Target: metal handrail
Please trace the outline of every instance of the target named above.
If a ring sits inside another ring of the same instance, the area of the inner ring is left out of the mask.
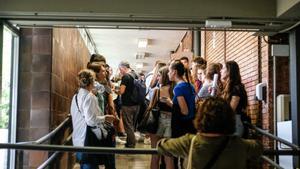
[[[53,130],[49,133],[35,141],[19,142],[15,144],[41,144],[45,142],[51,138],[58,132],[68,124],[71,119],[71,117],[69,114],[66,119],[61,123]]]
[[[46,168],[49,164],[51,164],[53,160],[57,158],[62,152],[58,151],[57,151],[51,155],[45,162],[40,165],[37,169],[42,169]],[[64,145],[70,143],[70,142],[72,138],[72,134],[70,135],[69,136],[65,142]]]
[[[300,150],[277,150],[267,149],[269,150],[264,150],[263,154],[266,155],[291,155],[300,156]]]
[[[17,149],[28,150],[53,151],[72,152],[83,152],[97,154],[156,154],[158,153],[157,149],[153,149],[135,148],[122,148],[102,147],[80,147],[76,146],[56,145],[36,144],[32,145],[28,144],[20,144],[4,143],[0,143],[0,149]]]
[[[74,152],[82,152],[100,154],[156,154],[158,153],[157,149],[153,149],[135,148],[123,148],[103,147],[89,147],[85,146],[85,147],[72,146],[60,145],[50,145],[42,144],[38,145],[20,144],[4,143],[0,143],[0,149],[14,149],[35,150],[53,151]],[[298,150],[276,150],[266,149],[268,150],[264,150],[263,154],[266,155],[296,155],[300,156],[300,151]]]
[[[290,147],[295,150],[300,150],[300,148],[296,145],[292,143],[291,143],[288,141],[279,137],[272,135],[274,134],[269,133],[262,129],[255,126],[254,125],[247,122],[244,122],[249,128],[254,130],[261,134],[270,138],[277,141],[282,143]]]
[[[285,169],[279,165],[269,158],[265,156],[261,156],[261,158],[267,162],[274,167],[278,169]]]

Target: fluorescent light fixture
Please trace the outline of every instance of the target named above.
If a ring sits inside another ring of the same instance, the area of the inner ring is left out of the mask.
[[[144,63],[142,62],[137,62],[136,65],[137,70],[138,69],[142,69],[144,67]]]
[[[138,52],[136,55],[136,59],[144,59],[146,55],[146,53],[144,52]]]
[[[138,48],[146,48],[148,44],[148,39],[144,38],[140,38],[139,40],[138,38]]]
[[[232,27],[232,23],[231,21],[221,20],[206,20],[205,23],[205,27],[212,28],[227,28]]]

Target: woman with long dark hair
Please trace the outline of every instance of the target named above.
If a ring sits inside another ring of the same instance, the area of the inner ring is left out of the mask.
[[[242,116],[246,113],[247,105],[248,105],[247,94],[244,85],[241,81],[240,69],[239,68],[238,64],[234,61],[227,61],[224,65],[221,71],[221,80],[222,78],[224,88],[222,93],[222,97],[228,102],[235,113],[236,117],[236,130],[235,134],[240,136],[244,136],[245,132],[242,122],[241,117]]]
[[[196,133],[196,130],[193,125],[193,120],[195,116],[195,92],[194,87],[190,84],[187,71],[188,71],[180,61],[181,60],[174,60],[169,66],[169,71],[168,75],[170,80],[176,83],[173,91],[174,95],[172,100],[169,98],[167,98],[163,101],[172,107],[172,118],[171,122],[172,138],[176,138],[184,135],[188,133]],[[179,168],[182,167],[181,159],[174,158],[175,168]],[[186,77],[183,76],[186,75]]]
[[[154,90],[154,95],[156,94],[159,98],[157,105],[159,107],[160,111],[159,122],[157,132],[154,134],[150,134],[151,144],[151,148],[156,148],[157,143],[159,139],[164,138],[170,138],[171,136],[171,124],[172,110],[172,106],[169,105],[164,102],[165,99],[171,99],[173,96],[173,87],[172,83],[169,79],[168,74],[169,71],[167,66],[166,66],[159,69],[157,79],[158,77],[159,88]],[[151,169],[159,169],[159,165],[160,157],[159,155],[152,155],[151,162]],[[168,156],[164,156],[165,164],[167,169],[173,169],[174,167],[173,158]],[[151,101],[152,102],[154,102],[157,97],[153,97]]]

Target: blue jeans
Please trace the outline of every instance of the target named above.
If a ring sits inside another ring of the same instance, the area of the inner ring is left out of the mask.
[[[80,169],[98,169],[99,168],[98,165],[87,163],[83,163],[85,164],[80,164]],[[79,162],[82,158],[82,153],[81,152],[77,152],[76,155],[77,160],[79,160]]]
[[[92,164],[80,164],[80,169],[98,169],[100,168],[96,165]]]

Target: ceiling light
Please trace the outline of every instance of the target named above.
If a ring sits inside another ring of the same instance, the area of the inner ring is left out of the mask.
[[[136,63],[136,68],[138,69],[142,69],[144,67],[144,63],[143,62],[140,62]]]
[[[148,39],[142,38],[144,39],[138,39],[138,48],[146,48],[148,44]]]
[[[232,27],[232,23],[231,21],[221,20],[206,20],[205,23],[205,27],[214,28],[225,28]]]
[[[136,55],[136,59],[144,59],[146,54],[145,52],[138,52]]]

